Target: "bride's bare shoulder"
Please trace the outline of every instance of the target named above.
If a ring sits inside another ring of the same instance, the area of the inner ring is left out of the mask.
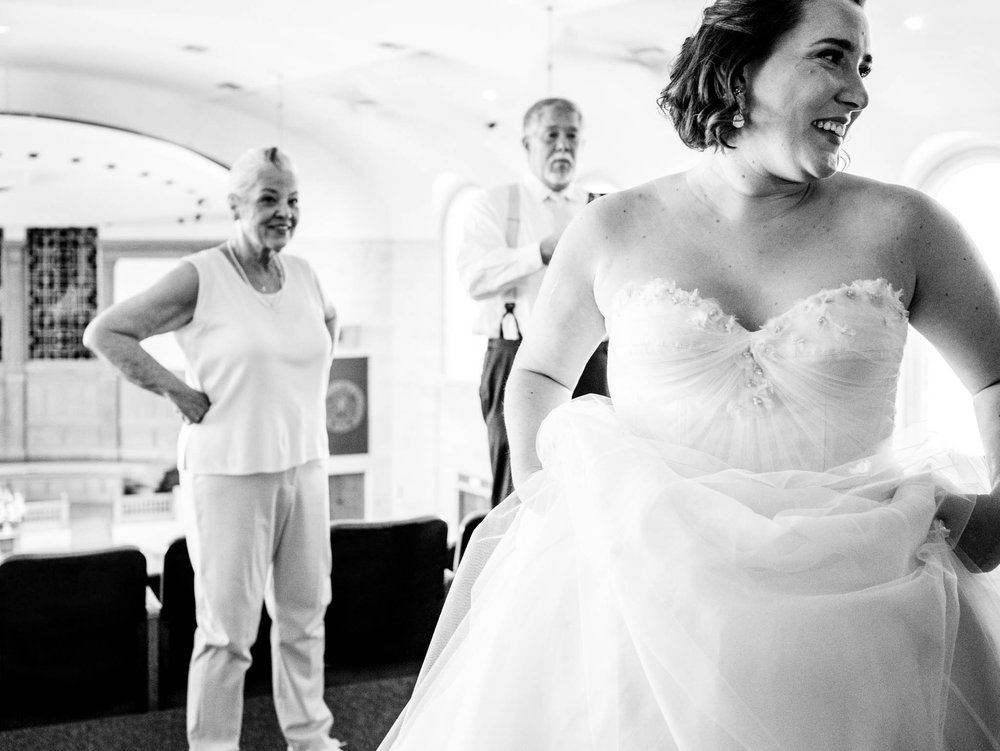
[[[841,204],[855,219],[859,216],[870,216],[880,224],[889,216],[909,220],[923,215],[934,207],[935,203],[930,197],[918,190],[903,185],[880,181],[875,179],[843,173],[820,184],[824,186],[828,185],[837,196]]]
[[[682,200],[684,181],[682,174],[664,176],[648,182],[607,194],[588,205],[586,213],[591,222],[591,229],[599,231],[611,244],[618,246],[636,233],[641,233],[652,224],[662,226],[665,216],[670,214],[674,203]]]

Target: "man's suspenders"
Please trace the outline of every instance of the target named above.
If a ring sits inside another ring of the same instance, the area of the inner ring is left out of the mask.
[[[508,200],[508,210],[505,241],[509,248],[517,247],[520,220],[519,213],[520,204],[519,199],[519,189],[517,183],[509,185]],[[518,340],[521,338],[520,328],[514,311],[515,301],[505,301],[505,312],[502,316],[498,336],[503,339],[503,322],[509,314],[514,321]]]
[[[519,189],[517,184],[514,183],[509,186],[508,211],[506,230],[506,245],[511,248],[517,247],[520,220],[519,215]]]

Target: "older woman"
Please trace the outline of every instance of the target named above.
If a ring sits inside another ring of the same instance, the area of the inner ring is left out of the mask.
[[[273,618],[272,645],[275,706],[290,749],[303,750],[340,748],[329,735],[333,719],[323,697],[324,614],[329,601],[328,483],[326,474],[325,393],[335,332],[335,313],[307,261],[280,253],[294,235],[299,216],[297,180],[289,156],[275,148],[255,148],[242,155],[231,167],[229,200],[235,221],[233,235],[221,245],[190,255],[149,289],[104,311],[89,325],[83,340],[132,382],[170,400],[183,421],[179,444],[182,495],[194,510],[188,545],[194,567],[197,627],[188,683],[187,720],[190,749],[238,749],[244,681],[264,599]],[[173,331],[187,362],[184,382],[149,356],[140,345],[143,338]]]
[[[939,206],[915,191],[837,172],[845,136],[869,102],[864,82],[873,62],[862,0],[717,0],[682,49],[661,100],[685,143],[705,153],[695,168],[598,200],[564,233],[539,295],[532,332],[522,344],[505,392],[516,498],[500,506],[483,522],[468,565],[459,571],[421,680],[387,747],[403,749],[667,749],[694,750],[1000,749],[1000,594],[984,573],[1000,559],[999,492],[963,496],[924,466],[945,468],[946,458],[890,450],[897,376],[909,323],[937,345],[973,395],[992,468],[1000,467],[1000,300],[996,284],[965,234]],[[611,402],[593,396],[569,401],[570,387],[607,329]]]

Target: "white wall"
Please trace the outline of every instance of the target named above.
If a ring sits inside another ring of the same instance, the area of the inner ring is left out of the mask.
[[[460,472],[489,478],[485,431],[478,403],[478,383],[447,381],[443,371],[441,245],[435,240],[385,241],[297,240],[288,248],[311,261],[335,304],[343,327],[358,327],[358,347],[339,351],[369,356],[370,421],[370,450],[374,483],[371,516],[381,518],[436,514],[457,523],[457,477]]]

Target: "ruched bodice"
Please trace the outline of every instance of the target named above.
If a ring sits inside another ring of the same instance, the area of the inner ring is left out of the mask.
[[[844,464],[875,452],[892,432],[896,385],[907,329],[907,315],[895,290],[884,280],[861,280],[809,296],[755,330],[747,330],[715,301],[660,279],[626,286],[616,296],[609,319],[609,384],[617,415],[637,434],[703,450],[734,466],[757,471],[784,469],[824,469]]]

